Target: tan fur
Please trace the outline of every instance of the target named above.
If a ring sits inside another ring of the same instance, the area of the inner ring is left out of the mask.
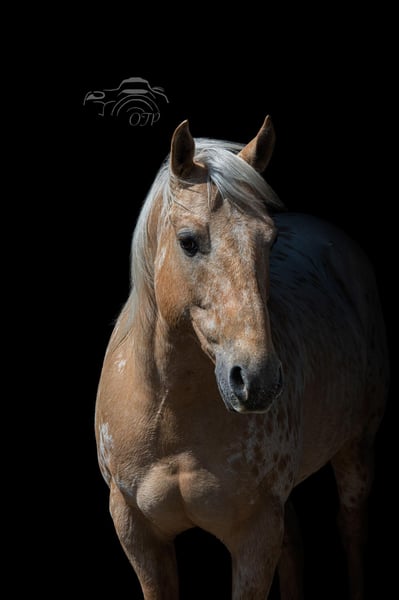
[[[265,208],[240,207],[222,196],[209,180],[207,165],[194,163],[188,125],[182,126],[173,138],[171,159],[172,173],[190,177],[184,181],[173,180],[172,199],[166,207],[161,191],[156,194],[145,224],[152,262],[145,288],[122,311],[105,357],[96,405],[96,429],[100,467],[111,492],[110,508],[119,539],[141,583],[145,600],[170,600],[179,597],[173,542],[177,534],[196,525],[218,537],[231,552],[233,569],[233,600],[266,600],[281,554],[282,600],[301,598],[299,571],[294,563],[293,530],[284,532],[284,507],[293,487],[333,458],[344,513],[354,519],[341,518],[348,546],[353,600],[362,599],[359,529],[364,502],[370,487],[370,449],[382,414],[386,385],[384,337],[374,280],[365,259],[341,233],[318,223],[282,215],[272,219]],[[200,246],[197,256],[186,256],[178,237],[189,230]],[[265,150],[264,162],[268,162],[270,145],[253,141],[241,157]],[[319,258],[306,249],[307,242],[320,249]],[[277,233],[276,222],[281,226],[275,249],[271,249]],[[284,371],[284,388],[281,392],[280,366]],[[295,235],[302,235],[304,241],[295,245]],[[367,293],[358,293],[361,285]]]

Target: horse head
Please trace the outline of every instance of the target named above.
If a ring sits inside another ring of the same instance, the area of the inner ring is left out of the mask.
[[[155,298],[159,312],[170,327],[175,327],[183,321],[190,324],[204,351],[215,364],[215,373],[220,393],[227,408],[238,413],[265,412],[282,390],[282,368],[273,346],[267,303],[269,292],[269,253],[276,235],[274,223],[268,212],[262,192],[265,183],[261,174],[266,168],[273,150],[275,136],[271,118],[267,117],[255,138],[236,154],[221,148],[209,148],[196,154],[196,145],[186,120],[178,126],[172,137],[169,167],[170,177],[168,209],[158,234],[158,248],[155,260],[154,279]]]

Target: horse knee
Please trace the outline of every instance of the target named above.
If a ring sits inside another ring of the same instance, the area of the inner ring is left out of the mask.
[[[361,510],[369,495],[374,477],[374,452],[372,440],[366,439],[355,440],[350,442],[339,451],[331,461],[336,481],[339,497],[341,507],[352,512],[357,509]]]

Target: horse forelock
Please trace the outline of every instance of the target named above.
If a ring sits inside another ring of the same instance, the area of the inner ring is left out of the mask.
[[[227,200],[243,211],[247,209],[255,210],[260,216],[265,215],[265,208],[272,210],[282,210],[284,206],[274,191],[260,174],[253,169],[250,165],[237,155],[242,148],[242,144],[217,140],[210,140],[201,138],[196,140],[196,146],[197,152],[194,160],[207,168],[210,184],[214,184],[221,197]]]
[[[134,316],[138,314],[141,321],[149,325],[153,323],[156,309],[153,291],[154,263],[157,243],[156,236],[151,235],[150,223],[154,220],[164,223],[176,199],[174,191],[178,187],[185,187],[193,182],[180,180],[173,175],[170,168],[170,158],[168,154],[161,166],[148,193],[137,221],[132,240],[131,251],[131,290],[125,309],[125,325],[119,327],[118,340],[123,339],[130,328]],[[241,158],[237,155],[244,145],[240,143],[202,138],[195,138],[196,153],[194,160],[206,168],[208,179],[208,199],[210,212],[216,196],[209,191],[213,184],[220,195],[243,212],[250,210],[261,218],[265,216],[267,210],[275,211],[284,210],[284,205],[263,177]]]

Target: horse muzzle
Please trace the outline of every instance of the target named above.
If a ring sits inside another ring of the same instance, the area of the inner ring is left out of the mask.
[[[283,375],[281,363],[275,355],[258,364],[248,364],[236,362],[231,366],[222,358],[216,359],[215,375],[221,396],[228,410],[240,413],[265,413],[276,399],[281,395],[283,388]]]

